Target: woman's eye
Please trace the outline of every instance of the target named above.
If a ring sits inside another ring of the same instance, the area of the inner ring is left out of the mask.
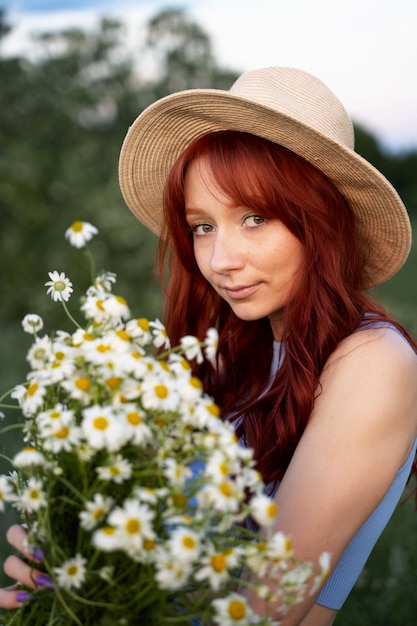
[[[207,223],[201,223],[193,226],[191,228],[193,235],[198,236],[203,236],[211,232],[212,232],[213,228],[214,228],[211,224]]]
[[[262,225],[265,221],[265,218],[260,215],[255,214],[252,214],[245,216],[244,220],[243,220],[245,224],[249,227],[254,227]]]

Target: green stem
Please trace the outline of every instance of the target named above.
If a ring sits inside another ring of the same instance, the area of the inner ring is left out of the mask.
[[[66,314],[76,327],[81,329],[82,327],[75,319],[70,312],[65,301],[62,298],[61,300],[62,304]]]
[[[94,257],[90,249],[86,243],[85,249],[85,253],[89,260],[90,265],[91,283],[92,284],[94,284],[96,277],[96,266]]]

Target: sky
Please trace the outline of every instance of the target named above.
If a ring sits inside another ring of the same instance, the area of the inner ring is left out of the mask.
[[[240,72],[268,66],[277,65],[296,67],[310,72],[323,80],[342,101],[354,121],[372,132],[385,148],[398,152],[417,148],[417,0],[93,0],[0,0],[0,8],[5,8],[7,19],[14,28],[4,47],[4,53],[28,50],[28,33],[58,29],[74,24],[89,29],[104,15],[111,15],[128,23],[131,41],[144,32],[146,21],[165,7],[184,7],[210,37],[217,63]]]

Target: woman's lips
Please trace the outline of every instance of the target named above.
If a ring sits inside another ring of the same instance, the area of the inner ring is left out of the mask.
[[[254,294],[258,290],[260,283],[256,283],[256,284],[248,286],[233,286],[227,287],[226,285],[223,289],[227,295],[229,299],[235,300],[239,300],[247,298]]]

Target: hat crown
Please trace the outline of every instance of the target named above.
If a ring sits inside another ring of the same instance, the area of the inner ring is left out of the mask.
[[[267,107],[284,114],[328,137],[352,150],[354,146],[354,131],[352,123],[346,110],[338,99],[328,87],[318,79],[306,72],[294,68],[280,67],[272,67],[248,72],[239,77],[230,89],[230,93]]]

